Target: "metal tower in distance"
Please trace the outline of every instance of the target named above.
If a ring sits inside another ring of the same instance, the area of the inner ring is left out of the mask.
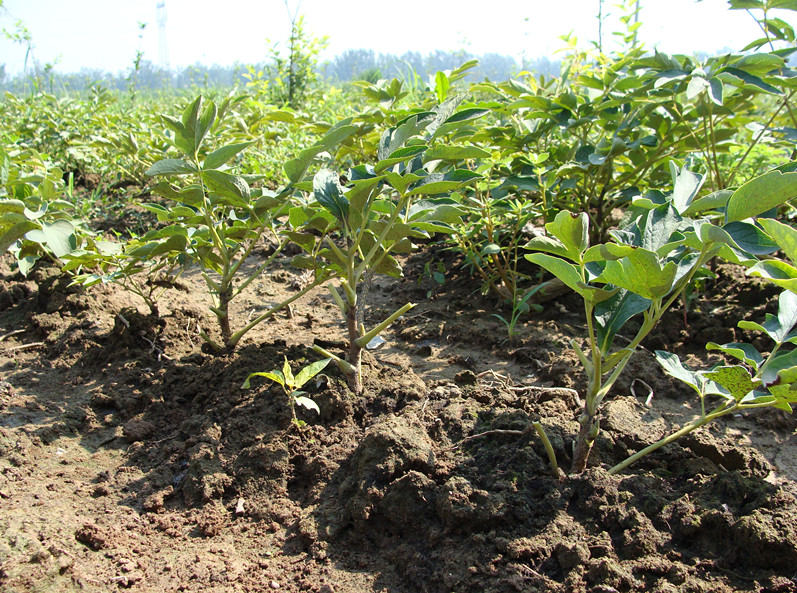
[[[166,22],[167,18],[165,0],[159,0],[157,4],[157,13],[156,13],[159,32],[158,41],[158,60],[160,67],[169,68],[169,58],[167,41]]]

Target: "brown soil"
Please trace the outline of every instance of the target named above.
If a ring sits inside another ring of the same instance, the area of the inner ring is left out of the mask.
[[[528,427],[540,419],[563,466],[568,465],[583,379],[568,340],[582,335],[583,315],[576,300],[566,296],[524,320],[519,335],[508,341],[491,297],[480,297],[476,281],[453,273],[458,263],[448,259],[449,279],[429,298],[422,273],[425,262],[450,256],[429,249],[406,260],[403,281],[376,279],[366,319],[377,321],[408,300],[420,303],[385,334],[386,344],[366,354],[366,394],[355,400],[333,367],[308,390],[322,413],[299,411],[307,426],[294,428],[283,392],[258,379],[248,391],[240,387],[250,372],[281,368],[284,355],[298,366],[315,359],[308,347],[315,338],[334,351],[342,346],[342,327],[329,294],[323,288],[250,334],[234,354],[216,357],[202,353],[197,327],[213,328],[198,276],[187,276],[188,291],[168,290],[160,304],[161,318],[148,317],[144,304],[115,286],[83,292],[46,267],[23,279],[5,269],[0,285],[0,585],[1,591],[309,591],[317,593],[409,592],[797,592],[797,523],[794,421],[786,414],[771,412],[723,420],[654,453],[617,477],[605,469],[692,418],[698,404],[688,390],[665,377],[646,350],[639,352],[603,412],[602,432],[586,473],[553,478],[542,443]],[[683,324],[681,311],[674,312],[647,346],[672,349],[695,366],[719,358],[704,351],[703,343],[745,338],[735,327],[736,319],[762,319],[775,291],[746,279],[734,268],[723,268]],[[295,289],[297,274],[285,265],[251,285],[233,312],[240,322]],[[462,438],[491,430],[511,430],[466,440]]]

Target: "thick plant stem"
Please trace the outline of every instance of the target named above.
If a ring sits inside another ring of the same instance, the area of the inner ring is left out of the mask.
[[[216,311],[216,314],[219,322],[222,339],[222,343],[226,345],[229,343],[232,334],[229,317],[229,305],[232,295],[231,287],[226,283],[222,283],[221,289],[218,294],[218,299],[219,305]]]
[[[592,448],[599,429],[598,421],[596,412],[591,414],[585,409],[579,420],[580,427],[576,442],[571,469],[571,473],[578,473],[584,471]]]
[[[358,340],[360,334],[357,322],[357,312],[356,305],[350,305],[347,310],[346,317],[349,340],[349,348],[347,357],[348,361],[352,368],[352,372],[347,374],[347,379],[350,389],[357,395],[361,395],[363,389],[361,371],[361,361],[362,347],[359,345]]]

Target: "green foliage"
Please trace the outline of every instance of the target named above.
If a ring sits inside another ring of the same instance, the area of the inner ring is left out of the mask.
[[[250,66],[248,70],[249,87],[259,93],[267,95],[272,102],[278,105],[286,105],[295,109],[303,106],[318,79],[318,57],[327,45],[327,38],[313,38],[304,29],[304,17],[297,12],[291,15],[291,27],[288,43],[287,57],[280,51],[277,45],[272,46],[270,53],[271,60],[263,70]]]
[[[310,398],[306,396],[306,392],[300,390],[305,384],[327,366],[331,359],[327,358],[310,364],[304,367],[294,376],[289,362],[285,357],[282,371],[276,370],[269,372],[255,372],[248,375],[242,387],[246,389],[250,388],[250,381],[253,377],[262,376],[280,385],[288,398],[293,424],[300,428],[306,424],[296,417],[295,405],[299,405],[320,414],[317,404]]]
[[[346,322],[350,348],[345,361],[317,346],[313,348],[323,355],[332,357],[347,376],[352,392],[362,393],[361,351],[390,324],[414,306],[408,303],[368,331],[363,325],[364,291],[360,288],[375,272],[399,278],[403,272],[393,254],[408,253],[414,248],[412,240],[450,231],[451,225],[458,222],[462,212],[455,201],[444,197],[478,179],[480,174],[459,167],[462,160],[456,150],[447,154],[435,148],[449,144],[454,136],[461,141],[466,138],[467,122],[475,116],[472,109],[456,110],[459,100],[450,100],[430,110],[405,118],[400,124],[385,131],[380,138],[376,165],[370,166],[360,165],[350,170],[348,188],[335,171],[323,170],[314,177],[313,188],[316,201],[325,211],[325,216],[317,219],[316,227],[325,234],[324,247],[318,254],[325,262],[325,269],[339,279],[341,291],[330,285],[330,290]],[[295,209],[290,217],[310,222],[311,215],[307,209]]]
[[[14,255],[20,272],[25,276],[40,258],[45,257],[55,262],[75,250],[91,238],[91,233],[84,229],[82,224],[72,218],[72,204],[62,199],[64,189],[63,174],[60,169],[51,167],[41,154],[32,149],[11,152],[7,152],[0,148],[0,254],[10,250]]]
[[[767,314],[764,324],[741,320],[738,325],[742,329],[762,331],[776,343],[766,358],[750,343],[731,343],[721,345],[711,342],[706,345],[707,349],[719,351],[731,358],[738,360],[742,364],[720,365],[705,371],[692,371],[685,367],[676,355],[662,351],[655,351],[656,358],[667,374],[689,385],[699,395],[701,406],[700,416],[666,437],[640,451],[609,470],[609,473],[617,473],[642,457],[722,416],[737,414],[747,410],[773,407],[792,414],[792,405],[797,404],[797,350],[782,350],[783,345],[797,343],[797,334],[794,329],[797,324],[797,295],[786,290],[779,296],[778,316]],[[720,402],[708,410],[705,401],[710,398]]]
[[[760,200],[756,192],[739,190],[730,196],[723,207],[726,220],[732,221],[724,227],[708,219],[693,219],[688,216],[703,180],[687,170],[673,167],[673,193],[660,202],[637,200],[628,227],[612,233],[614,241],[590,246],[588,215],[562,211],[546,226],[549,236],[533,239],[525,246],[536,253],[526,255],[527,259],[555,275],[583,299],[587,323],[587,346],[585,350],[575,339],[571,343],[589,379],[583,412],[580,417],[581,427],[574,452],[573,471],[581,471],[586,467],[588,456],[599,429],[599,412],[601,405],[638,346],[656,325],[696,274],[716,255],[736,263],[749,265],[757,261],[755,256],[741,247],[734,237],[744,237],[742,243],[754,252],[763,253],[771,249],[771,244],[750,223],[733,222],[735,211],[753,212]],[[640,313],[643,320],[631,342],[616,352],[612,350],[614,338],[627,321]],[[780,202],[787,200],[790,194],[780,192]],[[767,207],[778,205],[774,199]]]
[[[201,332],[202,337],[214,351],[232,350],[247,332],[264,320],[306,293],[324,279],[323,273],[295,295],[268,310],[239,329],[233,331],[228,304],[271,264],[290,240],[285,232],[293,230],[279,219],[290,210],[290,187],[279,193],[249,186],[257,177],[245,177],[229,173],[226,166],[253,143],[249,141],[222,145],[214,149],[208,146],[209,133],[220,128],[222,117],[238,99],[228,96],[218,108],[212,100],[204,103],[201,96],[188,105],[179,119],[164,114],[163,119],[171,131],[170,142],[181,154],[181,158],[166,158],[154,163],[145,174],[163,179],[152,190],[167,199],[169,205],[151,204],[145,206],[166,226],[143,235],[145,245],[129,253],[134,257],[176,259],[197,265],[200,269],[213,303],[211,310],[217,319],[222,342],[214,341],[206,331]],[[242,265],[250,256],[258,242],[268,236],[275,246],[273,252],[256,269],[239,280]]]

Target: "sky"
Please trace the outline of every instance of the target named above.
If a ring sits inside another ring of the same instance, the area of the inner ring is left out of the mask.
[[[228,65],[238,62],[247,64],[265,61],[274,42],[284,49],[290,28],[289,11],[284,0],[74,0],[3,0],[0,10],[0,29],[12,34],[21,21],[30,33],[35,58],[42,64],[53,63],[58,72],[76,72],[85,67],[117,72],[129,69],[140,49],[144,59],[162,65],[157,3],[165,3],[165,53],[170,67],[184,67],[195,63]],[[552,57],[564,44],[560,36],[573,32],[583,45],[597,38],[599,0],[489,0],[480,4],[459,0],[404,0],[394,3],[366,0],[287,0],[290,11],[305,15],[305,30],[313,36],[330,38],[322,59],[329,59],[347,49],[366,49],[399,55],[407,51],[465,50],[473,54],[496,53],[519,58]],[[728,11],[726,0],[642,0],[640,39],[650,48],[670,53],[714,52],[727,48],[738,50],[760,35],[755,22],[745,11]],[[11,75],[22,72],[25,66],[26,47],[0,36],[0,62]],[[614,0],[604,0],[604,12],[617,12]],[[794,24],[796,13],[786,12],[778,16]]]

